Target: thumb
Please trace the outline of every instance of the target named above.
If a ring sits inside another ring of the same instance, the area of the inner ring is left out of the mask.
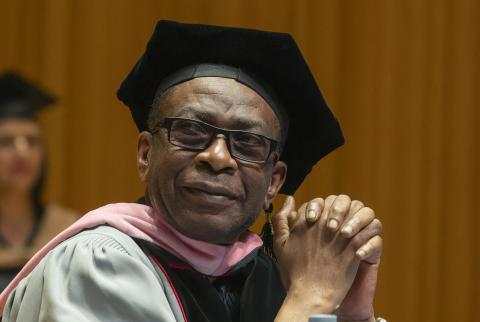
[[[289,219],[291,213],[295,211],[295,201],[293,196],[288,196],[285,202],[280,210],[271,217],[271,221],[274,235],[273,236],[273,241],[274,245],[282,245],[287,240],[289,236],[290,230],[288,222],[288,217]]]

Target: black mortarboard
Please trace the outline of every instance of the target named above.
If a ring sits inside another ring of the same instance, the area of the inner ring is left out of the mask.
[[[54,98],[41,88],[17,74],[12,72],[7,72],[0,76],[0,119],[5,118],[34,118],[40,110],[51,104],[55,101]]]
[[[341,129],[335,117],[326,104],[311,72],[294,40],[289,34],[248,29],[194,24],[186,24],[169,21],[159,21],[144,53],[122,84],[117,94],[119,99],[127,105],[139,130],[147,130],[147,122],[149,111],[159,86],[173,74],[188,66],[203,64],[218,64],[236,67],[268,87],[273,97],[277,99],[288,116],[289,126],[288,135],[281,159],[289,166],[286,181],[280,192],[292,195],[317,161],[344,143]]]

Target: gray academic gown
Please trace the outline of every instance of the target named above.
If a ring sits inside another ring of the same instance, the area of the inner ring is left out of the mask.
[[[10,295],[4,309],[2,322],[31,322],[35,321],[62,322],[130,321],[140,322],[144,321],[175,322],[184,320],[175,292],[165,275],[129,236],[109,226],[101,226],[94,229],[84,231],[63,242],[48,253],[30,275],[26,277]]]

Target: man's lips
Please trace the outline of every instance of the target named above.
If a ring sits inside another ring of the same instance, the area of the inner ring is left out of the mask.
[[[239,199],[240,195],[222,186],[216,185],[211,184],[207,182],[196,182],[194,183],[190,183],[182,185],[187,191],[193,194],[198,194],[198,195],[202,194],[207,195],[212,197],[225,198],[230,200],[234,200]]]

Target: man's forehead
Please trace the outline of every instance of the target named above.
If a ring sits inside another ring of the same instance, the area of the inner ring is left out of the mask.
[[[261,108],[265,107],[271,109],[266,101],[257,93],[252,89],[245,85],[233,79],[220,77],[199,77],[181,83],[174,86],[174,91],[181,91],[182,96],[191,94],[204,95],[213,95],[218,96],[218,100],[227,102],[234,100],[256,107]]]
[[[263,129],[273,126],[274,130],[279,130],[279,122],[277,117],[266,101],[252,89],[232,79],[217,77],[203,77],[190,80],[172,87],[167,99],[167,111],[164,115],[174,116],[191,117],[197,118],[207,122],[212,122],[222,117],[231,118],[236,127],[252,129]]]

